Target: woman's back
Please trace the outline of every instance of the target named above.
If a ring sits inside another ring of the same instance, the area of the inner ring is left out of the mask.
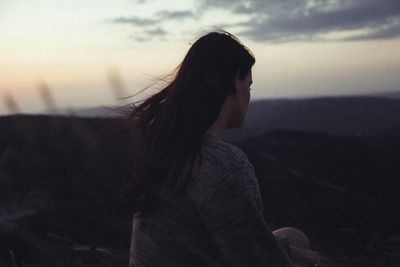
[[[262,203],[257,180],[255,176],[253,167],[249,162],[245,154],[237,147],[221,140],[217,137],[206,132],[203,137],[201,164],[196,164],[184,193],[167,204],[140,218],[134,219],[132,237],[130,260],[130,266],[285,266],[288,262],[285,254],[262,217]]]

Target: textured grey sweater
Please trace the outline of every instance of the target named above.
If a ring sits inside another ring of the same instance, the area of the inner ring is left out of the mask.
[[[210,134],[206,133],[203,140],[201,165],[197,164],[193,171],[191,179],[183,195],[178,197],[167,205],[153,212],[146,217],[134,218],[130,254],[130,266],[140,267],[145,266],[249,266],[289,266],[289,261],[280,243],[275,238],[263,217],[263,208],[258,184],[253,167],[241,149]]]

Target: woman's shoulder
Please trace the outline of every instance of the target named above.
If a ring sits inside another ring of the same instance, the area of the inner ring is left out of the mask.
[[[202,154],[201,166],[203,171],[209,171],[213,172],[217,176],[221,176],[225,172],[241,166],[242,165],[251,165],[245,153],[237,146],[221,139],[206,132],[203,137]]]
[[[241,188],[239,192],[244,192],[244,190],[250,190],[253,197],[259,195],[258,183],[254,172],[254,168],[243,151],[235,145],[220,139],[214,136],[205,136],[202,151],[201,162],[194,168],[192,178],[187,191],[191,199],[197,203],[205,203],[223,192],[226,194],[236,194],[237,187]]]

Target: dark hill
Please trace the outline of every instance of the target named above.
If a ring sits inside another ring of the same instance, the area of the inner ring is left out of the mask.
[[[365,135],[369,136],[397,134],[400,126],[400,99],[395,99],[372,97],[328,97],[324,98],[296,99],[292,100],[284,99],[254,101],[250,105],[245,122],[242,128],[227,131],[226,138],[235,141],[259,135],[268,131],[276,129],[283,129],[324,132],[336,135]]]
[[[273,200],[288,196],[298,196],[300,202],[308,199],[309,203],[304,203],[303,210],[287,205],[284,210],[289,209],[285,214],[299,213],[294,218],[309,220],[301,215],[318,206],[321,210],[315,211],[315,215],[327,212],[327,204],[332,205],[329,209],[329,215],[315,217],[317,225],[324,225],[332,230],[335,226],[330,223],[338,224],[341,219],[340,226],[348,226],[353,224],[364,227],[382,227],[383,222],[388,223],[386,229],[391,225],[393,231],[400,223],[400,216],[395,211],[400,205],[400,185],[398,164],[400,160],[400,140],[396,139],[329,135],[324,133],[278,130],[241,142],[240,145],[253,163],[261,185],[266,188],[261,191],[271,193],[271,188],[281,188],[279,194],[268,197],[265,205],[270,206]],[[334,206],[339,203],[349,201],[340,209]],[[386,214],[386,221],[382,216],[375,216],[379,213]],[[268,210],[275,210],[271,206]]]
[[[11,266],[13,260],[22,266],[22,261],[27,266],[82,266],[94,264],[98,266],[121,266],[127,264],[131,225],[131,215],[123,204],[113,196],[131,173],[130,167],[135,145],[131,130],[123,127],[119,118],[85,118],[54,116],[21,116],[0,117],[0,266]],[[388,253],[397,246],[399,198],[396,192],[400,190],[398,171],[400,159],[399,136],[342,136],[318,132],[281,130],[263,133],[237,144],[247,153],[256,170],[265,206],[265,217],[273,227],[292,225],[305,229],[322,250],[332,257],[351,257],[373,253],[380,263],[372,266],[397,266],[388,264],[395,257]]]
[[[367,135],[367,136],[400,134],[400,98],[396,97],[400,93],[396,92],[391,92],[387,93],[379,93],[362,96],[351,96],[321,97],[298,99],[272,99],[258,100],[250,102],[249,108],[245,122],[241,129],[228,130],[225,137],[229,140],[234,141],[256,136],[275,129],[283,129],[324,132],[336,135]],[[83,117],[105,117],[118,116],[117,108],[101,107],[76,110],[75,115]]]

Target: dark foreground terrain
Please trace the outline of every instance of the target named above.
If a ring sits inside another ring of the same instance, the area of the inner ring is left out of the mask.
[[[129,132],[121,126],[122,119],[116,118],[84,118],[53,116],[21,116],[0,116],[0,266],[127,266],[131,226],[131,215],[123,204],[114,197],[129,175],[134,143]],[[301,228],[309,235],[314,248],[330,259],[332,266],[400,266],[400,136],[394,135],[367,136],[347,135],[335,135],[314,131],[274,129],[235,143],[245,151],[255,168],[259,180],[264,203],[265,217],[273,229],[289,225]]]

